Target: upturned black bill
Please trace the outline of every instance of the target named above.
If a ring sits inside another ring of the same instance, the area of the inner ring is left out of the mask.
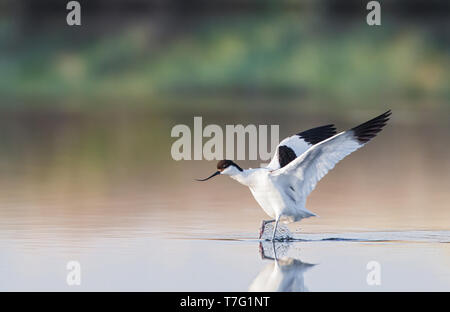
[[[218,171],[216,172],[207,178],[203,179],[194,179],[197,181],[205,181],[210,179],[215,176],[220,174],[220,171]]]

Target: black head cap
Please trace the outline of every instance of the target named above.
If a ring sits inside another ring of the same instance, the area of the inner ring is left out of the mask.
[[[198,181],[206,181],[216,176],[221,174],[222,171],[231,166],[237,167],[236,168],[240,171],[244,171],[239,166],[232,161],[228,160],[222,160],[218,162],[217,167],[218,171],[214,173],[210,176],[204,179],[195,179]]]
[[[239,171],[243,171],[243,169],[241,168],[236,164],[232,161],[230,160],[220,160],[217,165],[217,169],[220,171],[222,171],[229,167],[230,166],[235,166]]]

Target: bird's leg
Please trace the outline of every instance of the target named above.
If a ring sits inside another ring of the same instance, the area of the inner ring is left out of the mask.
[[[277,228],[279,220],[280,217],[276,217],[278,218],[276,219],[274,228],[272,237],[272,241],[274,241]]]
[[[278,259],[276,253],[276,248],[274,240],[272,240],[272,244],[274,257],[275,262],[278,266]]]
[[[262,223],[260,230],[259,237],[259,239],[261,239],[265,229],[265,225],[269,223],[275,222],[274,218],[273,220],[263,220]]]
[[[260,242],[259,245],[259,250],[262,261],[263,260],[267,259],[271,260],[275,260],[274,258],[267,256],[266,256],[264,247],[262,242]]]

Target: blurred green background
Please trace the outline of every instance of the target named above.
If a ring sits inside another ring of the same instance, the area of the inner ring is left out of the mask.
[[[328,111],[343,108],[374,108],[382,102],[392,108],[449,110],[449,28],[448,3],[444,1],[412,1],[400,0],[382,1],[382,26],[367,26],[366,21],[366,1],[294,1],[142,1],[103,1],[99,0],[81,1],[83,25],[71,27],[66,24],[66,1],[5,1],[1,2],[0,43],[0,109],[34,109],[81,110],[121,108],[180,109],[194,107],[214,110],[225,103],[238,101],[243,106],[257,102],[258,107],[274,100],[280,105],[295,103],[307,109]]]

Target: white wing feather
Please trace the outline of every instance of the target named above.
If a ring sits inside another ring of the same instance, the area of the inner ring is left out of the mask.
[[[271,161],[267,167],[270,170],[275,170],[280,168],[279,157],[279,147],[282,146],[286,146],[290,148],[294,151],[296,155],[300,155],[310,148],[312,145],[308,143],[297,135],[293,135],[293,136],[288,137],[281,141],[277,147],[276,147],[274,156],[272,157]]]
[[[330,124],[328,125],[322,126],[310,129],[286,138],[279,143],[276,148],[273,156],[270,163],[266,168],[270,170],[275,170],[281,168],[279,153],[280,153],[280,147],[286,147],[292,150],[295,155],[291,155],[286,159],[287,155],[284,155],[286,161],[291,161],[293,160],[302,154],[315,144],[332,136],[336,133],[334,125]]]
[[[291,187],[305,199],[315,188],[319,180],[323,178],[339,161],[362,146],[364,146],[354,139],[352,134],[348,132],[341,132],[341,133],[313,146],[306,152],[284,167],[273,172],[272,175],[276,177],[277,181],[286,187]]]

